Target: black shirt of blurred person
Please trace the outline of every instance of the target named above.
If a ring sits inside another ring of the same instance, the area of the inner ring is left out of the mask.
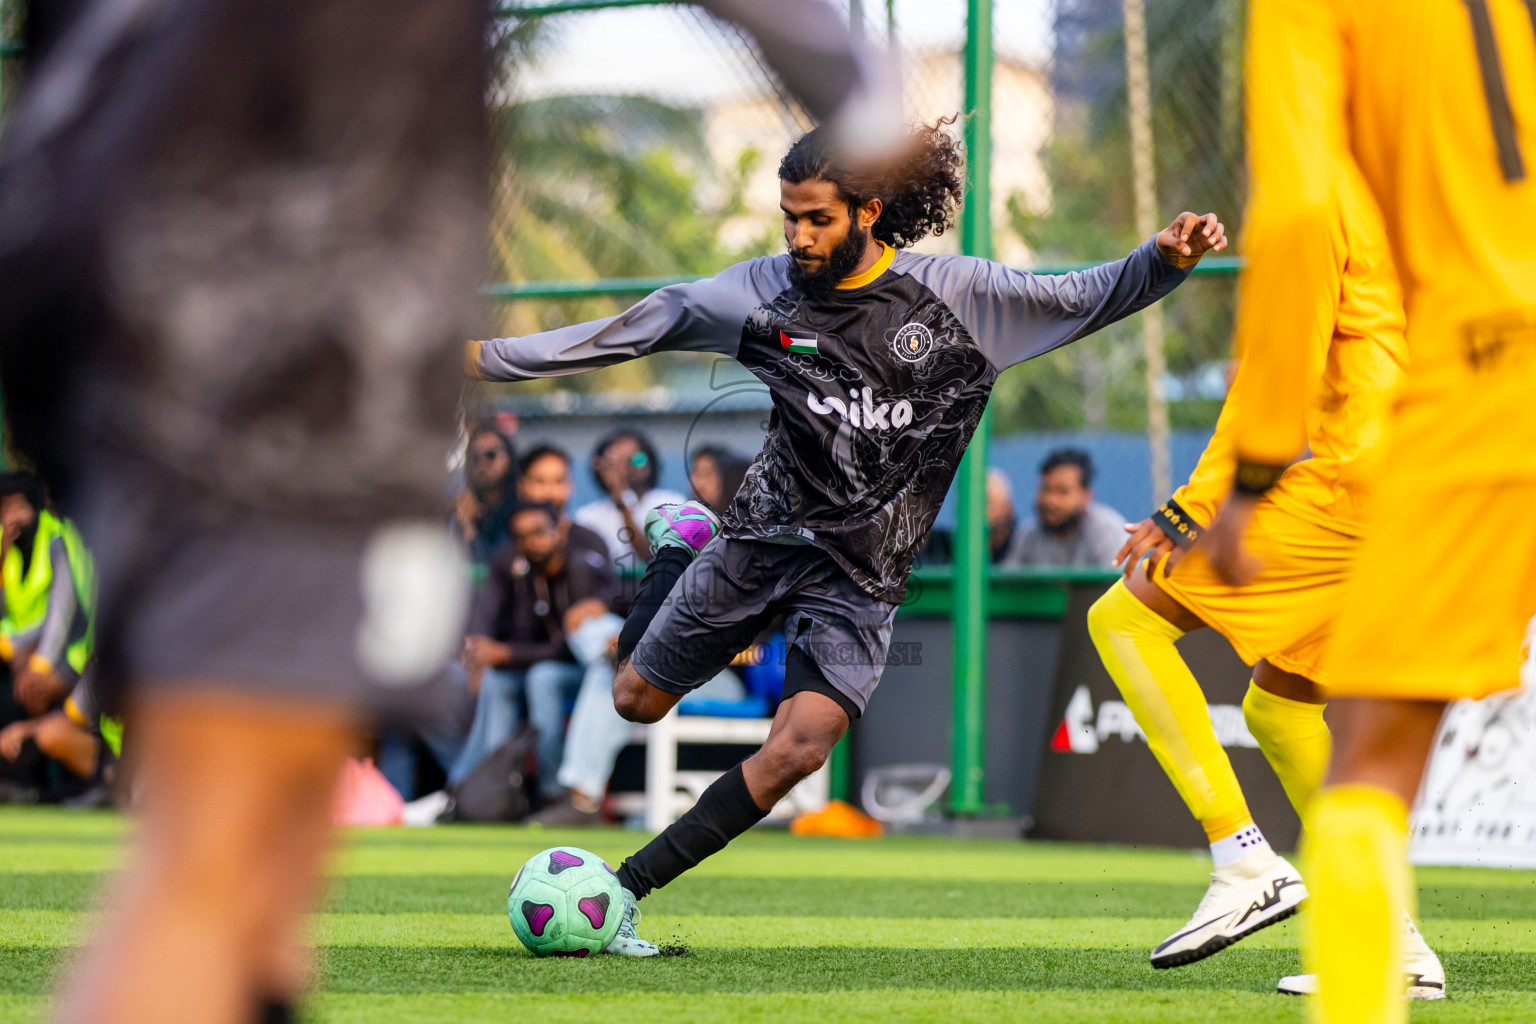
[[[510,517],[511,541],[499,548],[490,561],[487,578],[476,597],[463,659],[471,670],[490,667],[522,670],[546,660],[575,661],[566,643],[564,620],[571,607],[592,599],[612,608],[620,586],[600,538],[572,545],[569,535],[580,527],[561,528],[559,510],[551,504],[528,504],[519,506]]]
[[[734,498],[741,485],[750,466],[750,461],[720,447],[707,446],[696,450],[691,461],[689,481],[694,496],[718,513],[722,513]]]
[[[1051,452],[1041,465],[1036,500],[1037,522],[1022,535],[1007,564],[1080,568],[1108,568],[1125,538],[1123,515],[1110,508],[1094,502],[1092,487],[1094,471],[1091,459],[1085,450],[1067,448]]]
[[[1002,470],[992,466],[988,471],[986,482],[986,515],[989,564],[1004,565],[1011,555],[1018,539],[1016,510],[1014,502],[1011,483]],[[920,555],[919,565],[946,565],[953,562],[953,530],[933,529]]]
[[[507,541],[509,518],[517,502],[514,450],[511,441],[493,425],[483,422],[471,432],[467,440],[463,470],[465,489],[456,497],[453,512],[453,525],[456,533],[466,545],[471,561],[477,564],[486,564],[494,551]]]

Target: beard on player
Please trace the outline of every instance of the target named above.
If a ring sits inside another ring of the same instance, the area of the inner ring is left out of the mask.
[[[962,143],[947,130],[957,118],[947,118],[909,128],[904,150],[894,159],[877,162],[849,162],[832,146],[830,137],[820,127],[798,138],[779,164],[787,250],[792,259],[787,270],[791,281],[803,294],[826,295],[857,270],[868,257],[872,240],[900,250],[952,226],[963,199],[965,157]]]
[[[797,249],[791,243],[787,247],[792,258],[788,272],[791,283],[807,294],[825,295],[833,291],[838,283],[853,273],[863,259],[871,237],[870,231],[862,228],[855,222],[851,222],[844,238],[827,257],[818,256],[807,250]]]

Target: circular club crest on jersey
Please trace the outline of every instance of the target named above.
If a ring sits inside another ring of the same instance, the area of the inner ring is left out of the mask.
[[[924,324],[913,322],[905,325],[898,329],[893,339],[893,347],[896,355],[904,361],[915,363],[924,358],[933,348],[933,336]]]

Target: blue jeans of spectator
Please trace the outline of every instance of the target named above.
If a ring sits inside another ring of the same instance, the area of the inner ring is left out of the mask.
[[[485,669],[482,675],[479,693],[473,699],[473,711],[460,717],[468,719],[467,729],[448,731],[422,731],[421,736],[447,774],[447,785],[451,787],[463,781],[485,757],[508,740],[518,726],[517,698],[525,683],[525,673],[499,669]],[[454,682],[462,685],[466,710],[470,700],[467,689],[467,672],[455,665]]]
[[[529,719],[538,731],[537,746],[538,773],[541,793],[548,799],[560,795],[562,788],[556,777],[566,746],[565,725],[565,704],[581,692],[587,670],[579,663],[551,660],[535,663],[526,670],[525,682]]]

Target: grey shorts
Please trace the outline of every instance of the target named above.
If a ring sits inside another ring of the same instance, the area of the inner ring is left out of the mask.
[[[720,537],[710,543],[682,575],[634,651],[630,663],[646,681],[669,693],[686,694],[710,679],[746,648],[777,615],[784,614],[787,644],[800,648],[819,668],[829,683],[862,713],[884,670],[896,607],[865,593],[831,557],[817,547]]]
[[[116,478],[114,487],[93,493],[81,521],[95,543],[101,598],[97,624],[101,698],[109,713],[117,709],[123,683],[156,689],[227,689],[255,697],[317,702],[388,716],[425,714],[438,705],[445,669],[461,642],[469,579],[463,555],[439,522],[401,521],[379,525],[236,517],[219,522],[188,516],[153,491],[128,489]]]

